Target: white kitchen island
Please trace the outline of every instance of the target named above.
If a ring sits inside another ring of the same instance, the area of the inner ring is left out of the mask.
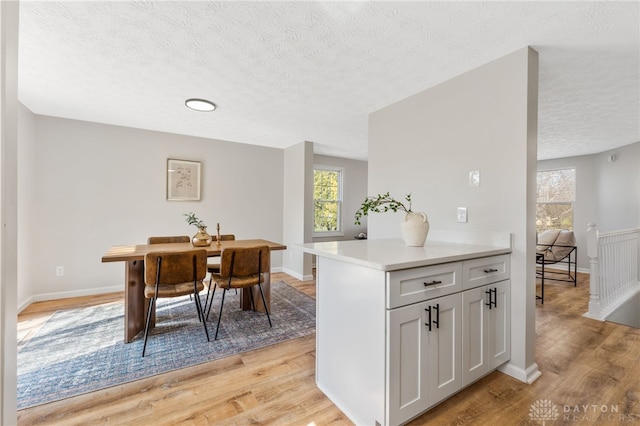
[[[296,247],[316,256],[317,309],[316,350],[316,381],[319,388],[357,425],[395,425],[407,422],[509,360],[510,354],[510,236],[506,233],[504,239],[490,239],[488,244],[466,244],[428,240],[424,247],[408,247],[399,239],[328,242],[306,244]]]

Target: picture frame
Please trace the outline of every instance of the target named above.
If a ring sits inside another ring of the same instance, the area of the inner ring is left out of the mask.
[[[197,161],[175,159],[167,158],[166,181],[167,182],[166,197],[168,201],[200,201],[201,193],[201,162]]]

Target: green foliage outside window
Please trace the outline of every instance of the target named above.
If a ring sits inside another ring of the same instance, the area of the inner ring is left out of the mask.
[[[559,169],[561,170],[542,171],[537,173],[537,196],[536,229],[538,233],[545,230],[556,229],[560,229],[573,230],[573,209],[575,198],[575,169]]]
[[[341,201],[341,171],[317,169],[314,172],[314,232],[320,233],[323,232],[337,232],[341,231],[340,227]]]

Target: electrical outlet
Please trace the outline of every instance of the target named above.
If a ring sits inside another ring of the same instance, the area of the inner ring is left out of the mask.
[[[466,223],[467,221],[467,208],[465,207],[458,207],[457,210],[457,222],[462,223]]]
[[[57,266],[56,269],[56,276],[64,276],[64,267],[62,266]]]

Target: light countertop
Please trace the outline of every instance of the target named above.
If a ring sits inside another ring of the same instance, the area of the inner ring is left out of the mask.
[[[438,241],[427,241],[423,247],[410,247],[405,244],[402,239],[373,239],[369,240],[339,241],[311,243],[292,246],[307,253],[355,264],[383,271],[390,271],[456,261],[494,255],[510,253],[512,248],[504,246],[472,244]]]

